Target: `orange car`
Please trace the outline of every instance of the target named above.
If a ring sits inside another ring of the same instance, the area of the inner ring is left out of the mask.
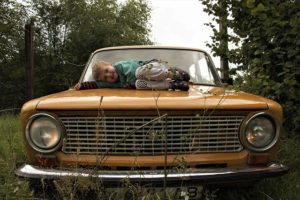
[[[136,59],[141,60],[150,60],[155,58],[167,61],[170,66],[180,68],[190,74],[189,91],[159,90],[140,90],[117,88],[97,88],[85,90],[78,90],[72,89],[32,100],[24,104],[21,113],[22,126],[29,162],[20,167],[16,172],[18,176],[30,178],[57,179],[65,177],[92,177],[101,179],[103,183],[118,184],[124,179],[134,182],[157,185],[165,181],[169,184],[184,183],[197,183],[201,184],[251,181],[267,177],[281,175],[288,171],[286,166],[273,162],[279,137],[283,118],[282,107],[274,101],[258,96],[226,88],[221,81],[210,57],[206,52],[198,49],[151,46],[130,46],[99,49],[91,55],[79,82],[92,81],[92,67],[97,59],[103,59],[112,63],[122,60]]]

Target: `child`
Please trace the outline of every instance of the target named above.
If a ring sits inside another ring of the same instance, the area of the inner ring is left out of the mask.
[[[170,68],[164,65],[161,61],[153,60],[146,62],[133,60],[123,61],[118,62],[113,65],[107,62],[102,60],[98,60],[95,64],[92,69],[92,73],[93,79],[97,82],[84,82],[74,88],[78,89],[101,88],[125,88],[148,89],[174,89],[187,91],[189,88],[187,81],[189,81],[190,77],[185,71],[174,68]]]

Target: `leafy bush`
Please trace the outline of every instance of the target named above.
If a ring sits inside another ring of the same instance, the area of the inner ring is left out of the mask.
[[[24,25],[29,21],[33,21],[34,37],[34,78],[33,82],[34,88],[34,96],[37,97],[51,93],[65,90],[75,85],[79,79],[84,66],[88,59],[90,54],[97,49],[112,46],[146,44],[151,44],[149,37],[150,30],[148,23],[150,16],[150,8],[145,0],[132,0],[121,3],[115,0],[94,0],[96,1],[82,0],[78,1],[68,0],[55,1],[49,0],[28,0],[25,6],[20,1],[16,2],[12,0],[5,0],[0,2],[0,8],[2,20],[0,22],[1,35],[0,40],[0,75],[0,89],[1,93],[0,100],[0,109],[9,108],[19,108],[26,101],[25,88],[25,63],[24,40]]]
[[[230,19],[226,20],[226,24],[230,30],[231,35],[224,35],[224,32],[218,32],[213,23],[208,24],[214,29],[213,43],[210,46],[216,55],[220,55],[227,56],[231,62],[237,65],[237,70],[243,70],[243,75],[238,77],[237,82],[241,89],[254,93],[259,94],[277,101],[283,105],[285,113],[285,126],[290,132],[299,133],[300,129],[300,110],[298,109],[300,105],[300,70],[299,66],[300,60],[300,23],[299,19],[300,7],[299,1],[262,0],[258,1],[252,0],[205,0],[201,2],[206,6],[205,11],[214,16],[214,21],[219,22],[218,17],[226,10],[230,15]],[[222,40],[227,37],[230,42],[238,45],[229,50],[220,45]],[[220,6],[222,1],[222,7]]]

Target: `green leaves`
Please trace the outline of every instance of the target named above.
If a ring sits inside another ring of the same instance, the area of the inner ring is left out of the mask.
[[[300,106],[300,55],[300,22],[299,18],[300,8],[300,4],[291,1],[255,0],[228,0],[229,13],[231,17],[228,27],[232,30],[232,34],[239,38],[240,44],[234,49],[224,50],[219,46],[220,38],[217,31],[214,32],[212,49],[217,56],[227,51],[240,55],[236,58],[230,52],[230,61],[239,66],[239,69],[244,69],[243,76],[239,76],[238,80],[242,84],[241,88],[273,99],[281,103],[284,108],[287,123],[284,125],[290,130],[299,133],[300,115],[299,109],[295,110],[295,108]],[[218,16],[218,7],[221,0],[208,1],[204,4],[211,15]]]
[[[24,77],[24,62],[23,64],[24,56],[24,35],[23,28],[25,24],[26,19],[28,19],[26,15],[26,8],[20,4],[14,1],[8,0],[2,0],[0,3],[0,11],[1,15],[0,26],[0,94],[0,109],[6,108],[3,105],[10,103],[10,108],[18,107],[20,99],[24,98],[25,89],[23,86],[25,82]],[[20,96],[15,96],[17,92]]]
[[[38,27],[42,33],[39,37],[40,42],[39,49],[39,54],[44,56],[37,60],[36,64],[40,71],[39,73],[47,74],[51,73],[56,75],[42,85],[39,85],[43,94],[65,89],[75,84],[79,79],[82,69],[74,66],[84,64],[87,60],[91,52],[99,48],[110,46],[137,44],[149,44],[149,35],[148,22],[150,13],[147,4],[142,0],[131,0],[119,5],[116,0],[97,0],[93,1],[83,0],[65,0],[55,1],[33,0],[33,8],[36,14],[35,18],[38,19]],[[44,75],[36,82],[41,82],[41,79],[48,79]],[[52,90],[46,89],[51,88]]]
[[[0,30],[1,34],[0,41],[0,89],[1,93],[0,102],[0,108],[15,107],[20,107],[25,100],[24,95],[25,91],[24,52],[24,25],[30,18],[34,19],[34,51],[35,55],[34,62],[34,89],[35,96],[39,96],[67,89],[72,86],[79,80],[83,67],[79,67],[85,64],[90,54],[96,49],[109,46],[141,44],[151,44],[149,38],[150,30],[148,25],[150,17],[150,9],[147,4],[146,0],[129,0],[121,4],[116,0],[59,0],[55,1],[49,0],[28,0],[29,5],[26,7],[12,0],[2,0],[0,4],[1,17],[0,24]],[[28,13],[24,12],[28,9]]]
[[[247,7],[251,9],[255,7],[255,0],[247,0],[246,3]]]
[[[251,14],[255,16],[256,15],[261,14],[266,10],[264,5],[261,3],[260,2],[257,6],[251,9]]]

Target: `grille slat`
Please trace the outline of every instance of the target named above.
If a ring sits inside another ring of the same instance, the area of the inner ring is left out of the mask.
[[[140,146],[147,147],[152,146],[161,146],[165,143],[156,143],[152,142],[154,143],[144,144],[137,144],[134,146]],[[110,146],[113,144],[111,143],[101,143],[89,142],[88,145],[91,146],[106,146],[106,145]],[[223,143],[213,141],[215,142],[201,142],[202,145],[206,145],[205,144],[209,145],[220,144],[222,145]],[[75,145],[80,145],[80,143],[78,142],[68,142],[69,147],[70,146]],[[184,145],[188,146],[191,144],[181,143],[174,143],[172,144],[173,146],[180,145]],[[123,143],[125,144],[121,144],[118,146],[133,146],[132,144],[128,143]],[[237,144],[237,143],[233,141],[234,142],[228,142],[225,144]],[[171,146],[170,144],[169,146]],[[161,147],[163,148],[165,147]]]
[[[220,140],[231,139],[227,142],[231,142],[232,139],[233,140],[237,137],[212,137],[208,138],[194,138],[198,141],[217,140],[217,139]],[[68,143],[71,143],[73,141],[89,141],[87,142],[97,141],[97,143],[99,139],[97,138],[79,138],[81,139],[75,138],[69,138],[67,139]],[[116,139],[111,137],[112,138],[101,138],[101,144],[103,144],[105,142],[116,142]],[[181,141],[184,139],[180,138],[173,138],[172,140],[174,144],[177,141]],[[126,139],[127,142],[134,141],[137,139],[128,138],[130,139]],[[189,139],[195,139],[193,138],[186,138]],[[143,139],[140,137],[136,137],[141,139]],[[153,142],[156,142],[156,140],[152,140],[154,141]],[[223,143],[223,141],[219,141],[222,143]],[[123,138],[118,138],[121,139]],[[152,141],[148,141],[151,142],[152,142]]]
[[[242,150],[242,146],[239,141],[238,132],[239,128],[244,116],[169,116],[164,118],[148,117],[131,117],[126,116],[122,117],[62,117],[60,118],[66,129],[66,136],[63,146],[64,153],[87,154],[100,154],[107,153],[113,155],[130,155],[138,153],[140,155],[160,155],[165,153],[165,135],[167,132],[167,154],[174,154],[198,153],[209,152],[238,152]]]
[[[111,147],[114,147],[112,146],[107,146],[109,147],[101,146],[101,149],[106,150],[110,150]],[[164,147],[158,147],[154,150],[157,151],[163,151],[164,149]],[[197,148],[193,147],[190,147],[189,150],[192,149],[196,150],[199,149],[205,149],[206,147]],[[122,146],[124,147],[119,147],[118,150],[124,150],[129,149],[129,148]],[[91,150],[91,148],[89,147],[84,147],[84,146],[80,149],[82,150],[86,149],[87,150]],[[180,147],[173,147],[176,151],[176,149],[179,150],[182,148]],[[230,147],[234,148],[236,146],[234,145],[228,145],[228,147]],[[214,145],[212,146],[210,146],[210,148],[213,147],[218,148],[218,146]],[[150,151],[152,151],[152,149],[147,149]],[[135,150],[139,150],[138,148]],[[97,149],[96,147],[95,150]],[[74,149],[76,149],[75,147]]]
[[[228,123],[223,123],[225,124],[197,124],[199,125],[191,124],[173,125],[173,128],[184,128],[201,127],[220,127],[222,126],[227,127],[228,125]],[[104,127],[110,128],[108,127],[117,128],[124,128],[124,125],[109,125],[109,124]],[[75,124],[77,125],[70,125],[69,128],[72,129],[77,129],[79,124]],[[90,125],[82,124],[87,128],[95,128],[95,125]],[[163,129],[164,127],[165,126],[157,125],[154,127],[157,128]],[[240,125],[236,123],[236,124],[231,123],[230,126],[237,126]],[[97,126],[100,128],[103,126],[100,124]],[[193,123],[199,123],[199,121],[195,122]],[[136,127],[132,127],[133,130]],[[142,124],[143,123],[139,124],[142,125]],[[137,126],[136,128],[138,128]]]
[[[90,132],[90,134],[96,134],[101,135],[103,132],[96,129],[68,129],[68,131],[73,132],[77,132],[79,133],[75,135],[80,135],[80,131],[82,135],[86,135],[87,132]],[[189,132],[185,135],[190,135],[196,132],[200,132],[205,133],[204,131],[208,132],[213,133],[213,131],[218,131],[221,129],[219,128],[210,128],[202,129],[198,128],[200,129],[185,129],[185,131],[187,131]],[[112,127],[106,127],[107,129],[111,129],[104,132],[109,133],[111,132],[114,133],[129,133],[135,130],[112,130],[111,131]],[[222,127],[228,131],[232,131],[233,134],[235,134],[236,128],[234,128]],[[182,128],[182,130],[176,129],[178,130],[170,129],[167,131],[170,132],[176,133],[176,132],[180,133],[184,130]],[[157,130],[161,130],[161,128],[151,128]],[[124,136],[124,134],[115,134],[117,135]],[[137,133],[140,133],[140,131],[137,131]]]

